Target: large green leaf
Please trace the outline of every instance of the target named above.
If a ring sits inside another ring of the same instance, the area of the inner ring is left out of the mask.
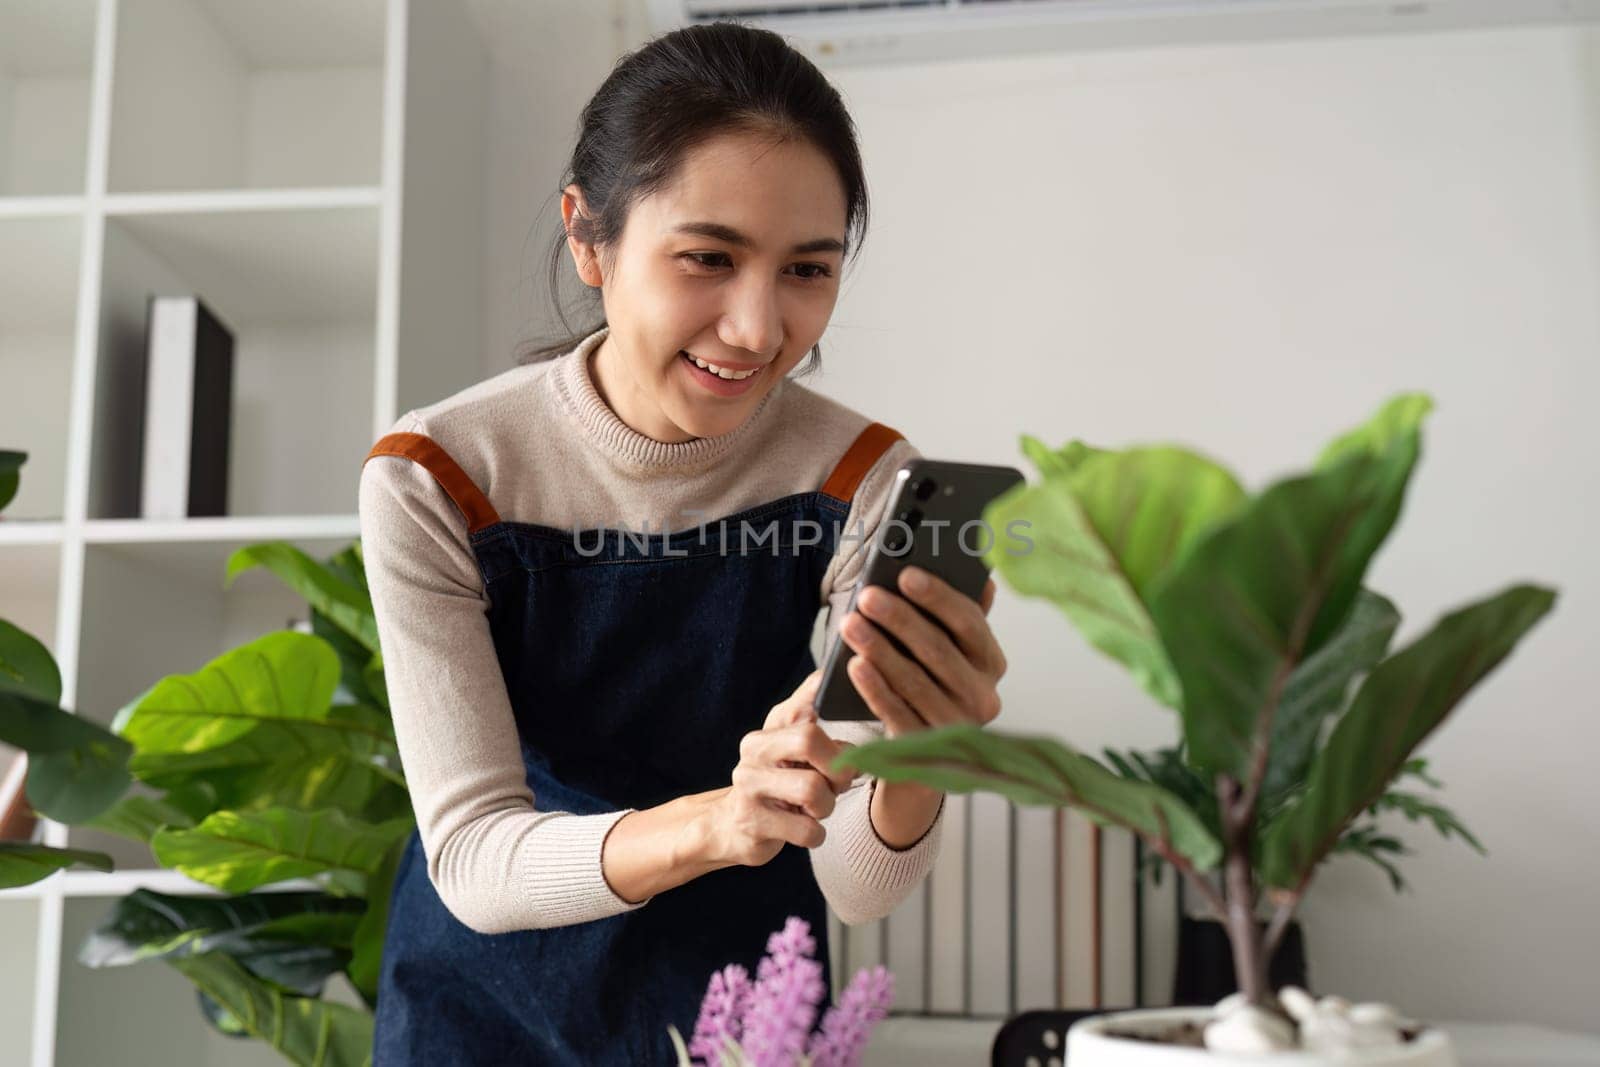
[[[132,750],[120,737],[94,739],[77,748],[29,756],[26,790],[30,803],[36,811],[60,823],[71,825],[79,824],[104,812],[125,794],[132,780],[126,765]]]
[[[370,1063],[374,1019],[370,1014],[348,1006],[318,999],[287,995],[249,974],[240,964],[219,952],[173,959],[167,961],[224,1008],[255,1036],[262,1039],[293,1063],[308,1067],[368,1067]]]
[[[28,454],[24,452],[4,450],[0,450],[0,509],[6,507],[14,497],[20,485],[20,469],[27,459]]]
[[[224,585],[229,586],[240,573],[258,566],[268,569],[307,600],[311,607],[324,615],[371,653],[379,652],[379,638],[371,599],[365,588],[352,583],[341,573],[320,563],[299,549],[286,543],[275,542],[246,546],[237,550],[229,557]]]
[[[224,951],[257,977],[302,996],[319,996],[329,975],[343,970],[350,956],[350,944],[362,911],[361,901],[315,892],[270,892],[223,898],[163,894],[138,888],[121,899],[79,947],[78,960],[89,967],[121,966],[161,958]]]
[[[1151,840],[1165,840],[1200,871],[1215,867],[1221,856],[1221,846],[1187,805],[1164,789],[1150,783],[1123,778],[1051,737],[1013,735],[968,724],[925,731],[903,737],[871,742],[851,748],[835,759],[834,767],[852,766],[887,781],[915,781],[940,790],[965,793],[981,791],[999,793],[1021,804],[1078,808],[1098,822],[1132,830]]]
[[[340,667],[340,689],[335,697],[346,702],[363,703],[387,709],[387,694],[382,682],[381,656],[367,651],[358,641],[351,637],[320,612],[313,610],[311,614],[312,633],[326,641],[338,656]]]
[[[373,656],[362,671],[362,678],[367,692],[377,705],[387,711],[390,708],[383,657],[379,654]]]
[[[1010,531],[1012,522],[1025,522],[1032,548],[1013,554],[1009,541],[999,538],[985,559],[1020,593],[1052,599],[1094,646],[1125,665],[1148,693],[1165,706],[1180,707],[1182,690],[1147,609],[1149,586],[1208,529],[1238,508],[1245,495],[1232,475],[1207,459],[1178,448],[1156,447],[1114,452],[1069,447],[1053,459],[1055,473],[1041,484],[1017,487],[993,501],[984,513],[992,529]]]
[[[101,871],[112,871],[113,864],[112,858],[103,853],[77,849],[65,849],[19,842],[0,842],[0,889],[7,889],[34,883],[59,870],[79,864]]]
[[[0,718],[4,713],[4,698],[7,693],[21,693],[53,706],[59,705],[62,687],[59,670],[51,654],[42,642],[13,624],[0,618]]]
[[[401,859],[410,839],[410,833],[397,838],[386,853],[383,862],[368,882],[367,906],[355,933],[352,958],[348,968],[348,975],[353,985],[369,1004],[376,1004],[380,968],[394,878]]]
[[[1520,639],[1554,605],[1554,590],[1522,584],[1443,617],[1429,633],[1373,669],[1313,763],[1304,795],[1264,832],[1262,872],[1271,885],[1293,888],[1301,884],[1339,839],[1344,826],[1377,800],[1414,750],[1472,688],[1510,653]]]
[[[113,721],[113,730],[135,744],[141,753],[191,753],[219,747],[246,735],[265,719],[306,721],[326,718],[339,677],[338,659],[332,649],[318,637],[290,631],[271,633],[221,655],[193,674],[167,676],[134,702],[121,710]]]
[[[368,585],[365,573],[360,541],[356,539],[329,558],[325,563],[328,569],[347,584],[368,594]]]
[[[133,774],[144,782],[166,789],[209,786],[212,802],[205,813],[222,808],[248,811],[283,806],[309,810],[332,806],[379,821],[409,809],[390,719],[374,709],[352,705],[331,708],[321,720],[262,720],[253,731],[221,747],[190,753],[136,754],[129,763]]]
[[[113,747],[127,747],[126,742],[90,719],[62,710],[57,704],[17,690],[0,692],[0,741],[36,755],[68,751],[98,742]]]
[[[369,824],[338,809],[304,812],[281,808],[252,812],[218,811],[192,829],[168,828],[158,831],[152,840],[152,849],[161,864],[230,893],[243,892],[265,884],[332,871],[346,871],[359,876],[373,876],[392,842],[410,830],[413,820],[403,816],[379,824]]]
[[[0,620],[0,741],[29,752],[27,794],[33,809],[61,823],[74,824],[95,816],[122,796],[130,782],[125,763],[132,750],[128,743],[87,718],[71,714],[58,706],[62,690],[59,670],[47,648],[35,638],[11,624]]]
[[[1190,759],[1202,769],[1248,781],[1258,753],[1256,731],[1275,717],[1291,674],[1346,623],[1370,560],[1398,518],[1407,483],[1420,449],[1420,422],[1430,406],[1427,398],[1407,395],[1389,402],[1365,428],[1340,440],[1359,442],[1342,446],[1329,466],[1277,483],[1217,527],[1157,583],[1150,600],[1151,614],[1182,686],[1185,736]]]
[[[1401,618],[1392,602],[1369,589],[1362,589],[1344,627],[1321,648],[1298,666],[1287,682],[1280,707],[1274,719],[1272,740],[1263,791],[1268,797],[1303,784],[1305,772],[1327,718],[1344,707],[1353,679],[1369,670],[1384,657]]]

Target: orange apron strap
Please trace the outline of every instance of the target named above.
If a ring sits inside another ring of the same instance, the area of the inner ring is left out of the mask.
[[[378,440],[367,456],[367,461],[376,456],[397,456],[413,460],[432,474],[467,520],[469,534],[502,521],[485,496],[447,452],[429,437],[414,433],[391,433]]]
[[[894,442],[903,438],[903,434],[884,424],[873,421],[859,434],[829,476],[821,492],[849,504],[860,483],[868,471]]]

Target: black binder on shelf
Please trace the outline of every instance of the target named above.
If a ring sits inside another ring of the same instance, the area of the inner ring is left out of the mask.
[[[143,449],[140,488],[140,516],[149,520],[226,515],[232,406],[234,335],[197,296],[151,297],[147,303],[145,396],[142,439]]]

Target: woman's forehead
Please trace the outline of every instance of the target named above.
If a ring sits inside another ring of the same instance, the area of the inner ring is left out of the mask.
[[[674,237],[681,226],[706,223],[717,224],[752,238],[756,244],[787,248],[792,244],[830,238],[843,242],[846,210],[844,188],[830,160],[808,141],[728,136],[709,141],[685,153],[672,181],[638,203],[650,220],[649,230],[665,240]]]

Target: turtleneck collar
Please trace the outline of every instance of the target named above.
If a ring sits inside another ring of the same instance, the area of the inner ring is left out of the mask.
[[[707,467],[730,453],[740,441],[750,436],[755,428],[769,419],[787,379],[773,387],[744,422],[725,434],[674,443],[658,441],[636,431],[623,422],[599,394],[593,380],[590,358],[609,332],[609,326],[602,326],[561,357],[552,375],[563,409],[569,413],[603,452],[626,466],[654,470],[682,471]]]

